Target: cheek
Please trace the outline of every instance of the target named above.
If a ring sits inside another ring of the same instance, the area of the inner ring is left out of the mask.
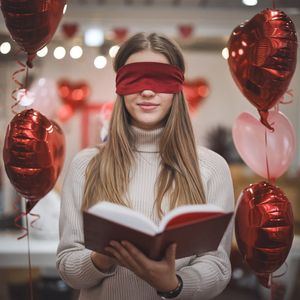
[[[172,94],[169,94],[165,95],[165,96],[162,102],[163,110],[165,111],[169,111],[170,107],[171,108],[173,101],[173,96]]]
[[[125,106],[128,111],[131,111],[133,109],[134,101],[136,97],[135,95],[126,95],[128,96],[124,96],[124,100]]]

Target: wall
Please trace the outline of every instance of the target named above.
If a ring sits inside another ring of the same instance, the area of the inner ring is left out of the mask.
[[[256,115],[258,115],[253,107],[242,95],[234,83],[228,68],[227,61],[222,58],[220,53],[214,52],[184,52],[187,66],[186,78],[192,79],[198,76],[204,77],[208,80],[211,87],[211,94],[204,102],[192,119],[197,140],[202,144],[206,143],[205,137],[208,131],[215,126],[220,124],[231,127],[235,118],[243,111],[252,112]],[[97,70],[93,65],[93,60],[97,53],[95,49],[86,49],[82,58],[76,61],[70,58],[66,58],[61,61],[56,60],[49,55],[44,60],[38,59],[35,64],[35,68],[31,71],[36,78],[43,77],[51,78],[55,80],[66,78],[70,80],[86,80],[90,85],[92,89],[91,102],[99,102],[110,101],[115,98],[114,89],[114,73],[112,67],[112,62],[110,58],[106,67],[102,70]],[[295,75],[291,84],[295,96],[292,104],[281,106],[282,111],[287,115],[297,131],[298,141],[297,155],[291,167],[290,172],[295,173],[298,169],[300,165],[300,106],[299,102],[300,88],[297,84],[300,78],[300,70],[298,65]],[[66,169],[71,159],[80,148],[80,143],[81,139],[80,134],[81,127],[80,118],[80,114],[77,113],[72,120],[61,125],[66,135],[67,143],[67,157],[64,169],[59,180],[59,185],[61,185]],[[2,108],[6,111],[2,112],[1,123],[1,140],[3,140],[5,132],[5,128],[12,116],[9,110],[9,106],[12,101],[10,97],[11,86],[11,75],[17,68],[15,63],[1,64],[2,78],[7,84],[1,88],[5,90],[5,94],[1,93]]]

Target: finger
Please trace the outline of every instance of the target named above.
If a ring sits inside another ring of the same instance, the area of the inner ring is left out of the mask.
[[[126,267],[127,267],[125,263],[124,265],[124,263],[121,256],[117,250],[112,247],[105,247],[105,250],[113,255],[114,257],[113,259],[117,261],[119,265]]]
[[[150,270],[153,263],[153,261],[146,256],[137,248],[134,245],[127,241],[122,241],[122,245],[126,248],[132,257],[134,257],[135,260],[138,265],[143,269]]]
[[[178,244],[174,243],[172,244],[168,247],[165,255],[165,259],[170,263],[174,263],[176,256],[176,249],[177,245]]]
[[[110,244],[117,249],[118,252],[121,257],[122,261],[126,264],[127,268],[128,268],[134,272],[139,272],[141,271],[141,267],[139,265],[136,261],[134,257],[135,256],[132,256],[128,250],[124,245],[117,242],[116,241],[112,241]]]

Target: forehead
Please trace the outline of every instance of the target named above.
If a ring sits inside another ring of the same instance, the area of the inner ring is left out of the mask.
[[[140,62],[149,62],[168,63],[169,65],[169,62],[167,58],[162,54],[158,52],[155,52],[151,50],[144,50],[130,55],[125,64]]]

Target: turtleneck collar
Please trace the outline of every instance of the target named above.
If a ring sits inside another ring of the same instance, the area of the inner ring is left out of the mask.
[[[135,150],[139,152],[152,152],[156,153],[159,152],[159,144],[160,140],[164,127],[148,130],[143,129],[130,125],[131,130],[135,138]]]

